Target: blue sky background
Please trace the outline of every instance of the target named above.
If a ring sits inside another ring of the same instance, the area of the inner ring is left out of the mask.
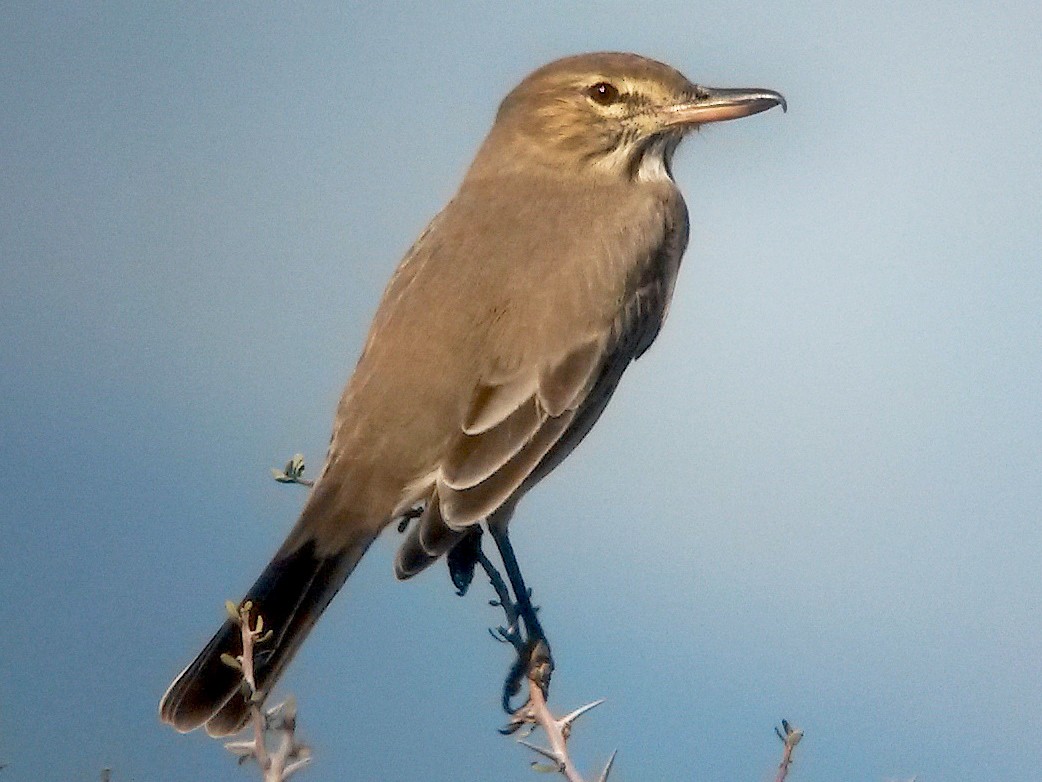
[[[325,450],[332,410],[388,275],[425,223],[451,195],[504,93],[529,70],[561,55],[604,48],[637,51],[669,62],[705,85],[773,87],[786,93],[791,109],[707,129],[681,146],[674,172],[692,210],[692,239],[668,324],[656,347],[630,370],[603,421],[573,457],[524,502],[513,530],[559,661],[552,700],[562,709],[606,696],[572,741],[581,766],[591,768],[618,746],[617,780],[770,780],[781,750],[771,728],[784,715],[806,730],[791,780],[1036,780],[1042,763],[1042,414],[1042,143],[1042,11],[1037,3],[707,3],[361,5],[111,4],[2,4],[0,14],[0,502],[0,773],[5,780],[92,780],[108,765],[115,780],[252,779],[205,735],[178,736],[156,721],[156,700],[264,564],[292,522],[305,493],[271,482],[268,468],[303,450],[313,471]],[[526,752],[499,735],[498,689],[510,657],[484,630],[499,621],[480,582],[466,599],[455,598],[442,567],[402,585],[390,573],[394,534],[376,544],[283,680],[301,703],[301,731],[316,749],[307,780],[533,780]]]

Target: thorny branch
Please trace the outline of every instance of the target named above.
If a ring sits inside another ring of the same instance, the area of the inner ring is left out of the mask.
[[[786,720],[782,718],[781,725],[781,729],[775,727],[775,733],[782,741],[784,745],[783,756],[774,782],[785,782],[788,771],[791,764],[793,751],[804,735],[802,730],[794,727]]]
[[[253,606],[252,601],[246,601],[238,607],[230,601],[225,606],[232,619],[240,626],[243,652],[240,656],[222,655],[222,662],[242,672],[244,692],[250,703],[252,739],[225,743],[225,748],[237,756],[240,764],[252,758],[257,761],[265,782],[284,782],[311,761],[311,748],[298,742],[295,735],[296,721],[296,704],[292,697],[268,710],[263,710],[264,695],[257,690],[254,669],[254,647],[271,639],[272,630],[265,631],[263,617],[257,613],[253,626],[249,622]],[[267,746],[268,733],[278,740],[274,751]]]
[[[577,718],[605,702],[600,699],[585,705],[560,718],[554,717],[545,699],[552,665],[544,642],[531,644],[522,629],[520,610],[500,572],[482,550],[479,540],[474,554],[497,596],[488,603],[503,610],[507,623],[489,631],[493,638],[514,647],[518,658],[508,677],[508,682],[521,678],[521,667],[528,685],[528,699],[517,711],[509,708],[511,692],[504,691],[503,703],[512,720],[501,732],[507,736],[522,730],[518,742],[549,761],[549,765],[535,761],[531,764],[536,770],[561,773],[570,782],[585,782],[569,756],[567,742]],[[265,712],[261,712],[253,671],[253,645],[266,641],[272,631],[263,632],[263,619],[258,615],[254,627],[248,626],[252,603],[248,601],[239,607],[229,602],[228,611],[242,628],[243,655],[237,659],[225,654],[225,663],[242,670],[245,686],[250,694],[254,736],[253,740],[227,743],[225,747],[238,756],[240,763],[254,757],[263,770],[265,782],[282,782],[310,761],[310,748],[297,743],[294,735],[296,706],[292,698]],[[785,745],[775,782],[785,782],[795,748],[804,733],[783,719],[775,732]],[[302,454],[295,454],[282,470],[272,469],[273,478],[280,483],[294,483],[311,487],[315,481],[302,477],[305,465]],[[281,741],[275,753],[269,752],[263,740],[268,731],[280,733]],[[411,521],[422,514],[422,509],[414,509],[402,515],[397,531],[403,533]],[[526,740],[537,727],[543,730],[551,746],[543,747]],[[610,756],[596,782],[607,782],[617,755],[617,749]],[[469,583],[469,576],[457,592],[463,596]]]

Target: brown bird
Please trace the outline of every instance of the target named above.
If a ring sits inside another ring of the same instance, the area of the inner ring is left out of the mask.
[[[274,635],[255,657],[257,690],[268,692],[307,634],[382,529],[420,509],[398,553],[394,570],[401,580],[417,574],[459,543],[473,526],[485,521],[500,548],[519,602],[528,602],[505,533],[519,499],[574,449],[600,416],[627,366],[650,346],[663,324],[688,236],[688,211],[670,172],[673,153],[685,134],[703,124],[747,116],[786,103],[780,93],[759,89],[711,89],[694,84],[668,65],[633,54],[599,53],[562,58],[535,71],[507,95],[457,194],[416,240],[388,284],[356,367],[339,402],[325,463],[293,530],[247,594]],[[182,732],[204,725],[212,736],[239,731],[249,715],[239,672],[220,661],[221,653],[240,654],[239,628],[229,620],[163,695],[160,717]]]

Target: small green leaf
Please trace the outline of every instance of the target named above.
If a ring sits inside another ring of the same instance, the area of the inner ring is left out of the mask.
[[[298,453],[293,456],[286,464],[284,468],[284,474],[289,482],[294,482],[303,474],[305,467],[304,459],[303,455]]]
[[[238,658],[226,653],[222,653],[220,657],[222,663],[235,670],[242,671],[242,665]]]

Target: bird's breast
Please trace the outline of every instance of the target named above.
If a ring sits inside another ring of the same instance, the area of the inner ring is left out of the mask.
[[[663,262],[662,250],[675,230],[678,194],[673,186],[629,182],[619,185],[579,179],[560,181],[491,181],[467,183],[411,249],[386,289],[365,350],[340,404],[334,447],[366,463],[365,469],[399,476],[402,483],[428,473],[438,462],[443,445],[456,433],[477,385],[522,372],[540,372],[558,357],[601,334],[610,340],[632,317],[634,299],[652,277],[675,275],[675,267]],[[636,312],[642,318],[658,316],[643,305]]]

